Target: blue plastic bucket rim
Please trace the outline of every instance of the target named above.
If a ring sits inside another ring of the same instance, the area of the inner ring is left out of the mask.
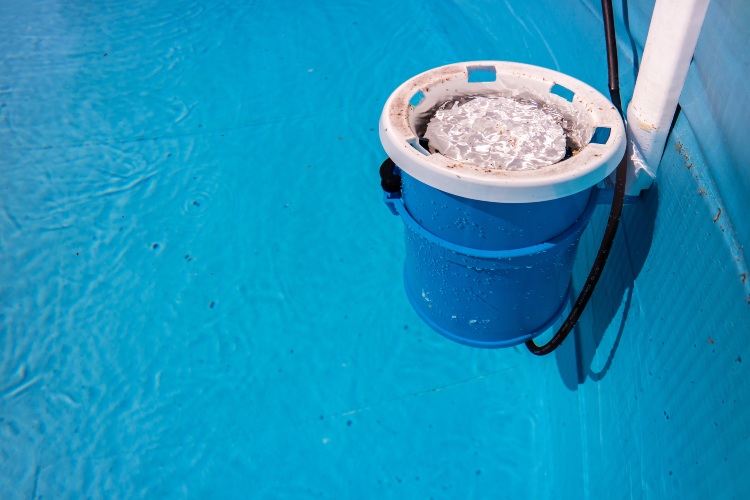
[[[404,205],[403,201],[399,195],[395,196],[384,192],[384,201],[397,213],[408,228],[432,243],[459,254],[477,258],[492,259],[503,259],[527,256],[551,250],[560,245],[564,245],[570,239],[578,236],[588,223],[597,204],[598,194],[598,188],[594,187],[592,191],[589,201],[584,211],[578,219],[562,233],[546,241],[531,246],[514,249],[494,250],[483,250],[467,247],[449,242],[435,235],[424,228],[413,218]]]

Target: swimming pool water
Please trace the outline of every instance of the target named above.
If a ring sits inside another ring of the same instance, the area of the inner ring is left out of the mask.
[[[665,182],[623,221],[635,228],[618,238],[628,257],[615,258],[603,281],[610,286],[581,323],[583,330],[550,359],[536,359],[520,348],[489,352],[457,345],[435,334],[414,315],[402,289],[403,229],[382,204],[377,169],[384,156],[376,132],[383,101],[401,82],[426,69],[460,60],[517,60],[561,70],[605,91],[607,75],[597,3],[531,5],[524,2],[343,2],[40,1],[7,0],[0,3],[0,488],[3,498],[93,497],[334,498],[520,498],[683,497],[708,491],[737,494],[749,449],[732,445],[747,439],[742,355],[748,342],[735,337],[714,346],[712,333],[669,321],[647,298],[664,294],[658,263],[671,248],[659,222],[680,213],[678,191],[692,181],[676,150],[665,155]],[[690,349],[714,350],[710,380],[727,378],[733,397],[706,380],[686,389],[683,362],[652,345],[660,324],[664,332],[687,332]],[[741,305],[721,310],[720,332],[742,331],[749,320]],[[688,242],[720,236],[701,200],[690,207],[705,223]],[[584,274],[599,235],[592,229],[586,240],[576,279]],[[714,276],[726,269],[724,257],[703,259],[697,269]],[[677,129],[686,146],[697,144],[682,121]],[[701,450],[723,464],[707,472]],[[650,233],[632,220],[650,217]],[[720,422],[726,437],[711,434]],[[708,399],[713,409],[694,409]],[[602,228],[602,211],[591,224]]]

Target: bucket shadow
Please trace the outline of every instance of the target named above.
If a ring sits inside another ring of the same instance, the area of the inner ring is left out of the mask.
[[[652,243],[656,213],[658,208],[658,187],[654,184],[649,190],[643,193],[636,203],[625,206],[613,248],[604,271],[586,308],[572,334],[556,351],[556,359],[560,375],[566,386],[573,391],[588,378],[596,382],[605,377],[612,365],[622,338],[631,305],[635,280],[640,273],[646,260]],[[574,290],[580,290],[580,284],[586,277],[597,251],[609,210],[603,206],[595,214],[591,221],[590,226],[582,238],[574,271]],[[596,356],[599,349],[607,350]]]

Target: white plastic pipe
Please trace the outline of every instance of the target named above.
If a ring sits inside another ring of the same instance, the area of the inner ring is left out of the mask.
[[[628,171],[626,194],[637,195],[652,184],[666,143],[668,133],[694,52],[710,0],[656,0],[641,64],[634,90],[633,97],[627,109]]]

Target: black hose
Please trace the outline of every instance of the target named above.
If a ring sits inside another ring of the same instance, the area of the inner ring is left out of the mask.
[[[602,6],[608,67],[608,85],[611,99],[621,116],[623,115],[620,93],[619,78],[619,70],[614,20],[611,0],[602,0]]]
[[[531,353],[541,356],[551,353],[563,342],[576,324],[587,304],[600,278],[609,255],[619,224],[624,202],[627,168],[627,163],[625,155],[617,166],[613,201],[605,230],[600,247],[586,281],[575,303],[565,321],[549,342],[541,346],[536,345],[532,339],[525,344]],[[609,78],[609,88],[611,99],[621,116],[623,116],[619,91],[618,62],[611,0],[602,0]]]
[[[550,341],[541,346],[536,345],[533,340],[526,341],[526,347],[534,354],[540,356],[548,354],[555,350],[566,338],[575,325],[586,306],[600,278],[609,255],[619,223],[624,202],[627,159],[624,156],[617,168],[613,202],[601,244],[593,265],[585,283],[574,305],[564,323]]]

